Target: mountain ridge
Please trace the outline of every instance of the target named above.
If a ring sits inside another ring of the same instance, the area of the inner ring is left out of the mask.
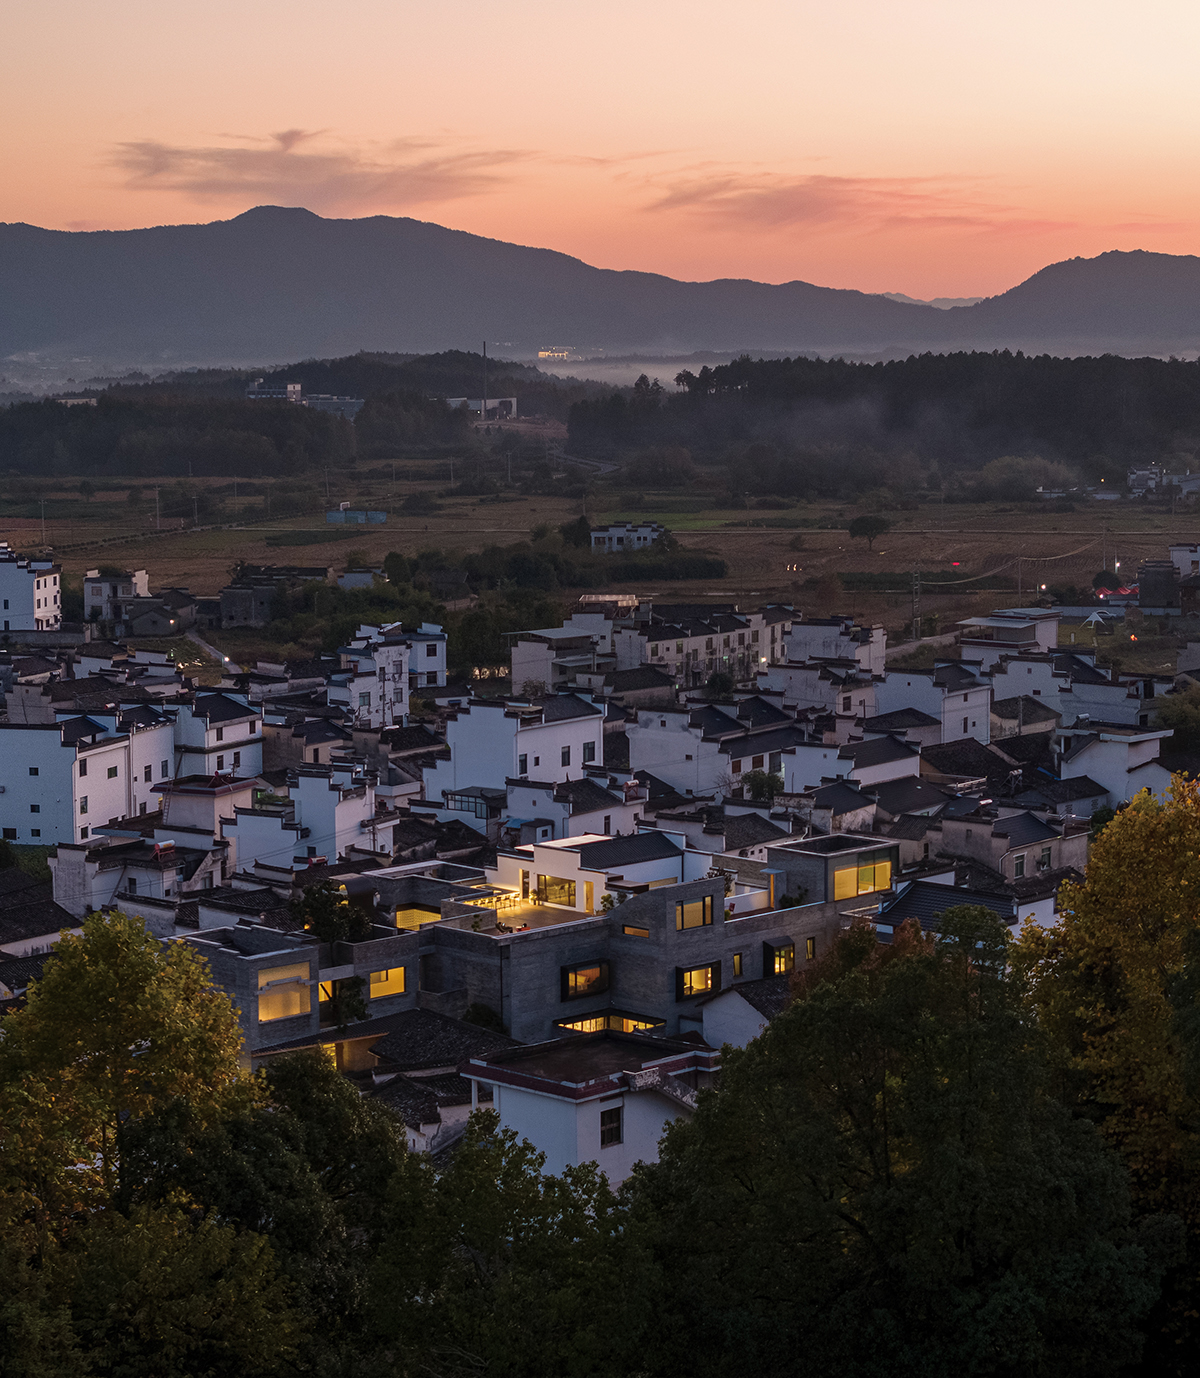
[[[968,305],[941,307],[796,280],[776,285],[739,277],[690,282],[642,271],[597,268],[560,251],[484,237],[406,217],[324,218],[304,208],[256,207],[228,220],[130,230],[55,231],[20,223],[0,224],[0,356],[35,358],[90,356],[161,364],[237,363],[283,357],[331,357],[359,350],[429,352],[491,339],[515,355],[567,341],[580,350],[677,352],[745,347],[828,352],[1008,348],[1050,352],[1161,353],[1200,349],[1200,257],[1116,250],[1048,265],[1005,292]]]

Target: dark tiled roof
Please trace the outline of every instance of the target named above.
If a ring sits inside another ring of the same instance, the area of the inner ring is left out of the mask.
[[[972,778],[985,777],[1007,777],[1013,767],[995,753],[973,738],[950,743],[929,745],[921,750],[922,760],[940,774]]]
[[[945,805],[949,797],[943,790],[916,777],[905,777],[900,779],[866,787],[865,792],[873,796],[881,810],[895,817],[903,813],[913,813]]]
[[[384,1065],[408,1072],[437,1067],[454,1067],[471,1057],[518,1045],[516,1040],[505,1034],[428,1010],[415,1009],[387,1017],[388,1027],[381,1039],[373,1045],[372,1050]]]
[[[928,881],[915,881],[894,899],[885,903],[879,917],[881,922],[897,925],[913,917],[920,921],[922,928],[936,931],[939,927],[938,919],[945,910],[962,905],[977,905],[990,909],[1007,922],[1011,920],[1013,913],[1013,900],[1008,896],[986,891],[939,884]]]
[[[1028,812],[996,820],[992,827],[993,834],[1007,837],[1012,848],[1047,841],[1060,835],[1059,830],[1032,814]]]
[[[30,886],[16,887],[0,894],[0,946],[50,934],[56,934],[63,929],[77,927],[79,922],[53,900],[51,884],[37,883]]]
[[[1012,799],[1012,804],[1027,807],[1037,804],[1058,804],[1099,797],[1107,794],[1107,790],[1085,775],[1061,780],[1049,778],[1036,778],[1030,787]]]
[[[791,835],[786,830],[755,813],[727,815],[724,821],[724,851],[738,851],[744,848],[778,842]]]
[[[0,984],[17,994],[24,992],[30,982],[40,979],[45,963],[52,953],[40,953],[15,957],[0,953]]]
[[[733,993],[739,995],[757,1011],[770,1019],[781,1013],[790,1005],[792,998],[789,975],[784,974],[760,979],[738,982],[700,1003]]]
[[[893,732],[902,733],[909,730],[925,727],[940,727],[940,720],[915,708],[907,707],[866,719],[863,723],[863,731],[868,732]]]
[[[910,814],[900,814],[892,823],[885,826],[886,835],[897,840],[923,841],[931,827],[935,825],[935,820],[922,815]]]
[[[980,686],[981,682],[973,671],[961,662],[950,662],[936,665],[933,674],[933,683],[952,691],[962,691]]]
[[[907,759],[914,759],[920,754],[916,748],[907,744],[894,736],[886,736],[848,745],[841,748],[839,757],[853,760],[855,769],[860,769]]]
[[[578,780],[562,782],[554,787],[554,795],[557,800],[565,798],[570,801],[570,810],[572,814],[594,812],[620,805],[623,801],[591,779],[586,777]]]
[[[733,759],[741,759],[786,750],[806,744],[808,740],[800,727],[793,724],[773,730],[741,736],[721,743],[719,750]]]
[[[876,802],[871,794],[863,792],[841,780],[821,786],[813,792],[813,806],[822,809],[831,809],[835,816],[847,812],[871,806]]]
[[[705,705],[691,710],[689,718],[689,726],[701,729],[703,736],[708,739],[745,733],[745,726],[729,713],[712,705]]]
[[[541,702],[544,722],[560,721],[602,714],[602,710],[573,694],[563,694],[547,698]]]
[[[602,870],[681,855],[681,849],[669,838],[654,831],[581,844],[568,850],[577,850],[582,865],[589,869]]]
[[[755,729],[770,725],[781,725],[795,722],[793,716],[786,712],[770,701],[758,696],[754,696],[741,701],[737,707],[737,718],[743,723]]]
[[[1013,881],[1010,887],[1017,899],[1018,903],[1029,903],[1057,892],[1058,888],[1067,880],[1079,885],[1085,881],[1084,875],[1073,866],[1044,871]]]
[[[223,722],[254,716],[260,711],[258,707],[248,707],[222,694],[198,695],[193,708],[193,716],[206,718],[209,723]]]
[[[674,684],[673,677],[655,666],[645,664],[634,668],[612,672],[605,677],[605,683],[611,693],[617,695],[628,692],[651,689],[670,690]]]
[[[1062,716],[1039,699],[1026,694],[992,702],[991,715],[1004,720],[1021,721],[1027,724],[1038,722],[1054,723]]]
[[[380,741],[396,753],[424,750],[435,750],[445,745],[443,740],[423,725],[413,725],[408,727],[396,726],[383,729],[380,734]]]

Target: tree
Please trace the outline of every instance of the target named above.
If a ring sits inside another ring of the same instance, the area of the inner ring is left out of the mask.
[[[743,774],[740,778],[742,786],[749,792],[750,798],[755,801],[771,801],[783,786],[783,776],[760,770],[752,770]]]
[[[1171,728],[1173,734],[1170,740],[1171,751],[1194,751],[1200,748],[1200,685],[1192,684],[1180,692],[1169,694],[1158,700],[1158,707],[1155,717],[1155,726],[1159,728]]]
[[[303,894],[291,902],[290,909],[295,918],[322,943],[333,943],[343,941],[364,941],[371,933],[370,919],[361,908],[349,904],[338,886],[325,879],[317,884],[305,887]]]
[[[163,943],[148,933],[142,921],[120,913],[88,916],[79,935],[64,934],[22,1009],[6,1017],[0,1047],[0,1176],[21,1183],[45,1229],[74,1211],[102,1208],[112,1201],[119,1185],[122,1135],[131,1124],[170,1101],[186,1102],[204,1120],[220,1115],[230,1100],[249,1091],[240,1068],[242,1036],[232,1001],[210,984],[205,960],[186,943]]]
[[[563,523],[558,528],[565,544],[572,547],[588,549],[591,545],[591,524],[585,516],[580,516],[576,521]]]
[[[695,1116],[669,1126],[657,1165],[636,1168],[631,1190],[634,1241],[654,1260],[656,1316],[639,1369],[666,1374],[685,1345],[696,1378],[738,1371],[773,1378],[805,1372],[1112,1375],[1138,1354],[1137,1320],[1154,1299],[1154,1271],[1128,1234],[1129,1202],[1119,1167],[1090,1124],[1074,1119],[1050,1096],[1034,1029],[1022,1010],[1019,986],[1005,974],[1005,933],[990,911],[962,906],[942,914],[942,937],[935,942],[910,923],[884,948],[871,928],[861,924],[840,940],[819,978],[799,982],[795,1001],[745,1050],[725,1050],[720,1090],[701,1094]]]
[[[726,698],[733,693],[736,686],[736,682],[732,674],[724,671],[714,671],[706,681],[704,693],[706,698],[712,700]]]
[[[867,540],[869,549],[873,549],[873,541],[890,530],[892,525],[888,520],[876,515],[861,515],[853,518],[848,525],[848,534],[853,538],[862,538]]]
[[[1187,1230],[1188,1259],[1173,1273],[1163,1313],[1155,1327],[1166,1339],[1154,1352],[1164,1372],[1182,1372],[1200,1362],[1195,1299],[1200,1286],[1200,1088],[1189,1074],[1186,1028],[1200,953],[1200,784],[1176,776],[1164,802],[1142,791],[1105,826],[1092,847],[1085,883],[1061,888],[1059,925],[1046,931],[1027,924],[1013,958],[1031,988],[1030,1002],[1056,1053],[1064,1092],[1119,1151],[1131,1178],[1134,1204],[1146,1215],[1167,1211],[1183,1220]]]

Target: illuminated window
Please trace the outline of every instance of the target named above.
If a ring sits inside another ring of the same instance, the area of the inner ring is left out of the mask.
[[[403,994],[405,990],[405,968],[401,966],[384,970],[371,972],[369,982],[369,994],[371,999],[381,998],[386,996]]]
[[[665,1028],[664,1020],[607,1011],[601,1014],[585,1016],[577,1019],[555,1021],[555,1027],[563,1031],[587,1033],[605,1031],[615,1031],[628,1033],[661,1030]]]
[[[600,1146],[603,1147],[620,1144],[623,1140],[622,1107],[618,1106],[600,1112]]]
[[[839,900],[889,889],[891,885],[891,860],[886,860],[835,870],[834,881],[834,899]]]
[[[790,942],[769,948],[769,970],[766,974],[780,975],[790,972],[795,968],[795,951],[794,944]]]
[[[739,953],[735,953],[732,960],[733,972],[734,977],[741,977],[743,974],[743,954]]]
[[[650,929],[631,925],[624,925],[622,928],[622,933],[627,936],[644,937],[650,937]]]
[[[576,881],[553,876],[539,875],[537,879],[538,898],[544,903],[574,908],[576,900]]]
[[[705,896],[695,901],[676,904],[676,922],[677,930],[681,930],[710,925],[712,921],[712,896]]]
[[[561,968],[560,979],[560,987],[561,999],[568,1000],[582,998],[608,990],[610,983],[610,965],[606,962],[590,962]]]
[[[705,994],[719,988],[720,982],[720,964],[715,964],[690,969],[676,968],[676,999],[684,999]]]
[[[433,922],[441,918],[440,910],[411,906],[396,910],[395,915],[395,923],[398,930],[413,931],[418,929],[421,924]]]
[[[808,937],[805,941],[805,951],[806,959],[810,961],[815,960],[816,954],[816,941],[815,937]]]
[[[306,962],[284,966],[260,969],[258,973],[258,1017],[260,1023],[307,1014],[311,1009],[311,988],[309,982],[309,967]]]

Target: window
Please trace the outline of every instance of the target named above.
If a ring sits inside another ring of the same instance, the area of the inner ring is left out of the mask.
[[[152,782],[152,766],[148,764],[144,768],[143,777],[144,782]]]
[[[78,774],[80,778],[86,777],[88,764],[86,759],[81,759],[78,763]]]
[[[657,658],[659,654],[659,647],[656,643],[650,646],[650,654],[652,658]]]
[[[611,835],[611,815],[605,815],[603,822],[603,831],[605,835]]]
[[[630,925],[625,925],[621,928],[624,936],[645,937],[650,937],[650,932],[649,928]]]
[[[745,633],[738,633],[738,643],[739,647],[745,645]]]
[[[735,760],[732,764],[732,773],[736,775],[742,773],[743,765],[742,760]]]
[[[534,757],[533,764],[535,768],[540,767],[540,756],[536,755]]]
[[[682,654],[684,650],[684,643],[681,641],[677,642],[675,648],[676,654]]]
[[[543,903],[566,906],[574,908],[576,896],[576,881],[548,875],[538,875],[537,880],[538,899]]]
[[[139,816],[144,815],[147,811],[147,802],[141,802],[139,806]]]
[[[705,896],[695,901],[676,904],[676,921],[677,931],[703,926],[712,925],[712,896]]]
[[[1022,878],[1025,874],[1025,869],[1026,855],[1022,853],[1014,856],[1013,863],[1013,870],[1014,878]]]
[[[434,670],[426,673],[426,686],[436,686],[437,682],[437,674]]]
[[[35,777],[39,775],[39,767],[29,767],[28,772],[30,776],[35,776]]]
[[[608,990],[610,983],[610,963],[599,961],[563,967],[560,972],[560,996],[563,1001],[587,997]]]
[[[760,755],[752,757],[752,769],[758,771],[763,769],[764,761],[764,757]]]
[[[256,720],[251,720],[246,731],[248,735],[255,735],[256,731]]]
[[[600,1148],[621,1144],[623,1140],[622,1107],[618,1106],[600,1111]]]
[[[839,900],[888,889],[891,884],[891,859],[871,862],[837,870],[834,876],[834,899]]]
[[[215,734],[217,743],[224,740],[224,728],[218,727]]]
[[[751,643],[759,643],[759,631],[754,629],[751,633]]]
[[[234,768],[240,767],[241,761],[240,752],[235,751],[232,756],[232,764]]]
[[[160,765],[160,778],[167,779],[169,775],[169,770],[168,761],[163,760]]]
[[[433,658],[437,656],[438,652],[437,644],[433,642],[426,643],[426,654],[427,658]]]
[[[313,763],[319,763],[320,757],[319,749],[314,747],[312,754],[312,759]],[[220,766],[222,758],[219,758],[218,765]]]
[[[40,813],[40,804],[30,804],[30,813],[35,814]]]
[[[732,963],[733,976],[736,978],[743,976],[743,954],[739,953],[733,954]]]
[[[307,1014],[311,1011],[311,988],[308,963],[260,969],[258,973],[258,1018],[261,1023]]]
[[[40,828],[32,828],[31,831],[31,837],[36,838],[40,838],[41,834]]]
[[[136,877],[130,877],[127,882],[127,889],[130,894],[137,894],[138,888],[138,881]]]
[[[964,717],[962,721],[962,729],[965,734],[968,730],[968,718]]]
[[[1042,848],[1038,864],[1038,870],[1048,870],[1051,866],[1051,848],[1048,846]]]
[[[369,992],[370,1000],[387,996],[403,994],[405,990],[405,968],[401,966],[393,968],[371,972],[369,980]]]
[[[710,965],[688,969],[676,968],[676,999],[681,1000],[705,994],[720,988],[720,963]]]
[[[17,830],[12,827],[5,827],[3,830],[3,838],[6,840],[16,840],[17,836]]]
[[[219,772],[225,768],[225,758],[223,754],[216,757],[216,768]],[[316,758],[316,753],[314,753],[314,761]]]
[[[112,779],[117,778],[118,772],[118,766],[111,766],[107,768],[107,778]]]
[[[815,937],[808,937],[805,941],[805,952],[806,960],[810,961],[815,960],[816,954],[816,941]]]
[[[594,762],[596,758],[596,744],[593,740],[583,743],[583,752],[582,759],[585,764]]]
[[[80,815],[87,815],[88,811],[88,796],[81,796],[79,803],[79,811]]]
[[[521,776],[527,774],[528,768],[528,758],[526,754],[520,754],[518,757],[518,768],[517,773]]]
[[[369,692],[364,692],[359,694],[358,699],[358,706],[361,708],[369,708],[371,705],[371,696]]]
[[[89,835],[89,830],[86,826],[80,828],[80,836],[81,840],[86,840]]]
[[[571,763],[571,748],[568,744],[561,749],[561,767],[569,767]]]
[[[764,944],[764,976],[779,975],[791,972],[795,966],[795,949],[792,941],[778,945]]]

